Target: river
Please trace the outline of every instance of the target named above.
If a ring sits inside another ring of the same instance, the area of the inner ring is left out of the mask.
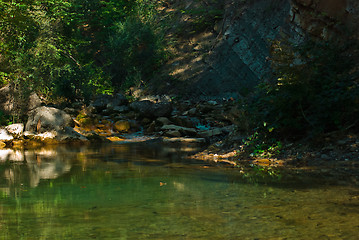
[[[206,163],[180,158],[188,149],[181,147],[165,147],[158,143],[151,144],[133,144],[86,146],[62,146],[43,148],[35,150],[0,150],[0,239],[179,239],[350,239],[358,239],[359,227],[359,189],[350,186],[334,184],[325,181],[313,183],[309,181],[264,183],[259,181],[245,181],[237,168],[217,168]]]

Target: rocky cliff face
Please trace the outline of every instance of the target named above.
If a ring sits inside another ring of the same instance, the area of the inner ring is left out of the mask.
[[[269,55],[269,47],[272,41],[285,32],[290,32],[288,21],[288,17],[291,7],[287,0],[276,0],[272,1],[264,0],[257,0],[250,3],[242,1],[232,1],[226,4],[225,14],[222,25],[218,32],[217,43],[207,63],[207,70],[200,74],[196,83],[202,91],[208,95],[213,95],[217,96],[222,95],[245,95],[259,82],[269,77],[271,73],[270,64],[268,61]]]
[[[271,42],[276,39],[289,38],[298,42],[308,35],[325,40],[342,38],[359,32],[357,23],[359,19],[359,3],[355,0],[255,0],[248,1],[238,0],[226,0],[224,7],[224,12],[222,20],[217,22],[213,28],[207,29],[207,33],[200,33],[208,40],[207,48],[199,48],[205,45],[198,38],[194,37],[183,43],[185,49],[190,52],[196,52],[193,57],[171,62],[172,71],[170,75],[180,80],[178,86],[185,84],[185,91],[197,97],[237,97],[244,96],[252,90],[259,82],[272,77],[269,58]],[[187,7],[192,3],[197,1],[187,1]]]
[[[299,32],[309,34],[313,36],[321,38],[325,40],[333,39],[337,39],[345,35],[358,33],[358,25],[356,24],[359,19],[359,2],[355,0],[291,0],[291,10],[290,15],[291,23]]]

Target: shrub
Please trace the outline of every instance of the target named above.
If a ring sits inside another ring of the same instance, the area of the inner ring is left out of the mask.
[[[303,43],[296,46],[292,45],[289,41],[279,41],[273,42],[272,49],[272,65],[276,78],[260,85],[257,92],[251,100],[251,104],[248,105],[250,111],[255,115],[257,123],[261,123],[266,122],[273,133],[279,134],[282,136],[300,136],[309,132],[313,134],[326,132],[343,128],[353,124],[359,116],[359,110],[356,103],[358,99],[359,88],[351,73],[354,65],[354,56],[350,53],[355,45],[352,42],[347,44],[339,43],[308,40]]]
[[[155,30],[151,24],[142,22],[136,18],[128,18],[126,21],[117,23],[109,42],[109,49],[111,50],[108,54],[107,58],[109,59],[108,69],[112,76],[112,82],[114,87],[118,89],[124,87],[126,88],[132,85],[144,83],[146,79],[150,77],[164,59],[163,43],[160,35],[156,34]]]

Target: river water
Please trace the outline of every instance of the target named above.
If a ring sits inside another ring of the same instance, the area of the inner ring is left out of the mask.
[[[308,181],[267,183],[252,181],[244,181],[238,169],[218,168],[199,162],[185,160],[180,157],[184,152],[192,150],[184,147],[166,147],[156,144],[131,144],[78,147],[62,146],[24,151],[0,150],[0,239],[201,239],[359,239],[359,189],[348,186],[331,184],[324,181],[320,184]]]

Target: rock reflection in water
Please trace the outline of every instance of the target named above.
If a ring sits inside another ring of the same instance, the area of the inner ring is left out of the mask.
[[[190,154],[199,150],[198,146],[189,144],[182,145],[174,144],[164,145],[150,142],[152,143],[146,143],[109,145],[105,145],[100,148],[97,147],[85,146],[73,148],[69,146],[43,147],[45,148],[27,150],[3,149],[0,150],[0,184],[1,191],[9,195],[12,190],[20,186],[31,187],[33,188],[38,186],[41,180],[55,179],[70,171],[75,159],[82,166],[82,170],[86,171],[87,167],[95,165],[98,161],[111,162],[126,162],[130,161],[135,165],[164,165],[171,161],[173,163],[182,161],[184,155]]]
[[[0,149],[0,162],[11,161],[22,161],[24,160],[24,156],[23,152],[19,150],[7,149]]]
[[[0,239],[166,239],[357,239],[358,221],[358,190],[353,188],[326,184],[314,186],[312,182],[305,184],[288,184],[284,182],[277,184],[249,184],[242,181],[237,169],[204,167],[203,163],[181,160],[180,155],[185,152],[179,147],[177,152],[168,146],[161,148],[160,144],[151,145],[127,144],[87,147],[59,147],[55,149],[44,149],[22,152],[24,161],[0,162]]]
[[[0,162],[6,163],[9,162],[12,164],[2,164],[0,168],[0,175],[4,181],[0,182],[2,191],[9,195],[12,191],[12,187],[21,186],[37,187],[41,179],[54,179],[71,170],[71,163],[68,159],[68,152],[66,155],[61,153],[57,147],[57,149],[41,148],[43,149],[31,150],[22,150],[4,149],[0,150]]]

